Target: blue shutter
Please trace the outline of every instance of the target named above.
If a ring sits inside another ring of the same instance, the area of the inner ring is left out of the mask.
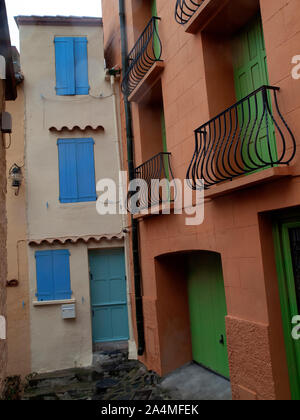
[[[54,300],[66,300],[71,299],[72,292],[70,286],[70,265],[69,261],[70,253],[68,250],[59,250],[55,251],[52,251],[53,255],[53,269],[54,291]]]
[[[76,95],[88,95],[90,87],[89,88],[88,71],[88,65],[87,42],[87,37],[79,37],[74,39],[75,63],[75,71],[76,91]]]
[[[54,300],[54,287],[53,278],[52,255],[52,251],[43,251],[41,252],[36,252],[35,256],[36,258],[36,265],[37,287],[37,295],[38,301],[45,301]]]
[[[78,197],[78,202],[88,202],[97,200],[95,180],[95,173],[94,150],[94,140],[90,138],[91,139],[77,139],[77,175]]]
[[[76,140],[72,139],[58,139],[59,163],[59,170],[60,192],[60,203],[72,203],[78,201],[77,176],[77,165]]]
[[[75,78],[75,68],[74,45],[74,38],[68,37],[55,37],[55,46],[56,68],[56,91],[57,95],[76,95]]]

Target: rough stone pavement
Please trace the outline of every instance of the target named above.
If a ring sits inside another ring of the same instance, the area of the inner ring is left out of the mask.
[[[157,375],[148,371],[139,361],[130,361],[126,352],[118,350],[116,351],[103,351],[95,355],[94,360],[94,366],[91,368],[81,368],[41,375],[30,375],[27,380],[23,397],[24,400],[169,400],[168,392],[159,387],[160,378]]]
[[[94,356],[94,366],[90,368],[82,368],[74,369],[42,375],[31,375],[28,379],[23,396],[23,400],[96,400],[100,401],[117,400],[157,400],[231,400],[231,389],[229,381],[217,376],[195,364],[191,363],[162,378],[158,377],[154,372],[149,372],[140,362],[128,360],[128,351],[120,350],[97,352]]]

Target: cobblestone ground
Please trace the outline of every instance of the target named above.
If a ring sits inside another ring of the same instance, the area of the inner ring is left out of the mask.
[[[170,400],[168,392],[160,387],[160,379],[155,373],[147,371],[144,365],[136,361],[129,361],[127,357],[127,353],[121,351],[99,352],[94,358],[94,367],[86,369],[74,369],[42,375],[31,375],[27,380],[23,396],[24,400],[121,400]]]

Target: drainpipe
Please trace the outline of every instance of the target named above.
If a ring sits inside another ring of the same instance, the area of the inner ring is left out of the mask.
[[[139,226],[137,221],[131,216],[132,228],[132,243],[133,265],[134,275],[135,293],[136,317],[138,340],[138,355],[141,356],[144,354],[145,348],[144,323],[141,278],[141,271],[139,251]],[[133,149],[133,138],[132,121],[131,106],[125,93],[124,95],[124,103],[126,123],[127,151],[129,174],[129,181],[133,180],[135,176],[134,170]],[[122,71],[123,69],[123,74],[127,71],[128,65],[127,34],[126,27],[125,8],[125,4],[124,0],[119,0],[120,31],[121,35]]]

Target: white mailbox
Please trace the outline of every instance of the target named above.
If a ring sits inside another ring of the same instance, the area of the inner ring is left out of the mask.
[[[75,319],[76,317],[76,311],[75,304],[69,304],[67,305],[62,305],[62,319]]]

